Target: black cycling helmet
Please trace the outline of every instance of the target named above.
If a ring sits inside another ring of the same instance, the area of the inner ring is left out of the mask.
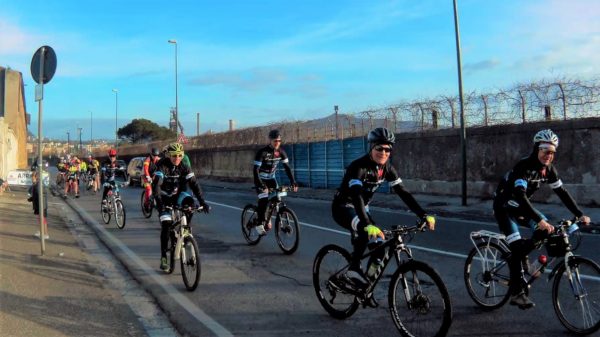
[[[160,150],[158,148],[154,147],[151,149],[151,153],[149,153],[153,156],[159,156],[160,154]]]
[[[269,139],[274,140],[272,139],[277,139],[281,137],[280,131],[276,129],[272,130],[271,130],[268,135]]]
[[[376,128],[369,132],[368,137],[368,141],[372,147],[376,145],[383,144],[393,145],[395,141],[395,137],[394,133],[390,132],[388,129],[379,127],[381,128]]]

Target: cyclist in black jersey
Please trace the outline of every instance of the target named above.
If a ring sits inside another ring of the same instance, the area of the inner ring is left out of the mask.
[[[184,199],[191,196],[185,191],[189,187],[200,204],[203,208],[203,212],[208,213],[210,208],[205,202],[201,188],[197,181],[191,168],[182,162],[184,151],[182,144],[178,143],[172,143],[167,147],[166,158],[162,158],[156,165],[152,185],[161,224],[161,259],[160,268],[165,271],[169,271],[169,266],[167,260],[167,249],[169,230],[172,223],[171,213],[165,210],[165,206],[170,206],[179,203],[180,199]]]
[[[435,230],[435,217],[427,215],[425,211],[421,208],[410,192],[406,190],[395,169],[389,161],[395,139],[395,135],[385,128],[375,128],[367,135],[370,149],[367,154],[353,161],[347,168],[341,184],[336,193],[332,205],[332,212],[334,220],[341,226],[350,231],[352,235],[351,240],[354,248],[351,265],[346,275],[347,279],[360,287],[365,286],[368,281],[361,269],[360,259],[370,241],[376,244],[385,239],[383,232],[377,227],[369,211],[369,203],[373,197],[375,192],[384,181],[388,181],[390,187],[417,216],[424,219],[430,229]]]
[[[118,167],[116,160],[117,151],[114,149],[110,149],[108,152],[109,159],[103,162],[101,169],[101,180],[103,187],[102,203],[104,206],[107,202],[106,197],[109,190],[115,186],[115,178]]]
[[[287,154],[281,147],[281,135],[279,130],[271,130],[268,136],[270,140],[270,144],[262,148],[256,153],[253,170],[254,182],[258,196],[257,221],[260,221],[255,228],[259,235],[264,235],[270,228],[270,222],[266,218],[266,211],[268,204],[268,189],[278,188],[278,184],[276,178],[276,173],[279,162],[282,164],[289,179],[294,193],[298,188],[291,170]],[[265,224],[267,227],[265,230]]]
[[[585,216],[575,201],[564,187],[556,169],[552,164],[559,141],[555,133],[549,129],[539,131],[534,137],[533,141],[534,145],[532,153],[518,162],[511,171],[507,172],[499,184],[496,190],[493,203],[494,214],[500,229],[505,234],[512,253],[509,262],[511,281],[511,297],[510,304],[518,306],[522,309],[532,308],[535,304],[526,296],[525,285],[522,275],[522,262],[527,260],[527,256],[534,248],[536,243],[545,238],[554,231],[554,227],[547,222],[547,218],[540,212],[534,208],[529,199],[540,187],[542,183],[548,184],[558,196],[566,207],[585,224],[589,224],[590,218]],[[532,238],[528,239],[522,238],[518,226],[530,227],[533,231]]]

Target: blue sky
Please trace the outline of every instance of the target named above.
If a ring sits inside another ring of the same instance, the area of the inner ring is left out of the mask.
[[[196,112],[200,113],[201,132],[226,130],[229,119],[234,119],[238,128],[285,120],[303,120],[323,117],[332,113],[334,105],[339,105],[341,113],[356,112],[413,99],[456,94],[458,90],[452,0],[401,0],[391,1],[321,0],[155,1],[76,1],[0,0],[0,65],[24,72],[28,113],[32,115],[31,131],[36,134],[38,110],[29,68],[32,55],[42,45],[52,45],[59,59],[55,78],[45,87],[44,110],[44,136],[66,139],[66,131],[76,134],[77,126],[84,127],[83,139],[89,139],[92,121],[94,138],[114,138],[115,96],[111,89],[118,89],[118,125],[122,126],[135,118],[147,118],[161,125],[167,125],[170,107],[175,105],[175,50],[169,39],[178,40],[178,76],[179,116],[188,135],[196,133]],[[464,91],[484,91],[510,87],[516,83],[556,77],[585,78],[597,77],[600,61],[600,0],[503,1],[459,0]]]

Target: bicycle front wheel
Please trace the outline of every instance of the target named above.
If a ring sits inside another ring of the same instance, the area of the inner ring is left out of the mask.
[[[243,235],[245,239],[249,245],[254,245],[258,244],[262,237],[257,232],[254,228],[254,224],[257,218],[257,207],[251,204],[247,204],[244,208],[242,212],[241,219],[241,228]]]
[[[299,243],[299,238],[300,234],[299,230],[298,219],[295,213],[290,209],[286,207],[281,208],[277,216],[275,227],[276,231],[275,233],[277,242],[281,250],[287,255],[291,255],[297,250]]]
[[[351,255],[344,249],[335,245],[328,245],[320,249],[315,258],[313,266],[313,285],[315,289],[317,297],[322,306],[332,317],[339,319],[344,319],[349,317],[357,310],[359,303],[356,296],[345,290],[341,277],[347,270],[351,261]]]
[[[552,293],[553,305],[556,313],[561,323],[570,331],[580,335],[586,335],[594,333],[600,329],[600,268],[598,264],[593,261],[586,258],[574,256],[569,259],[568,263],[570,272],[567,271],[563,261],[557,270],[553,284]]]
[[[403,336],[446,336],[452,321],[452,308],[448,291],[439,274],[430,266],[422,262],[412,260],[401,265],[392,277],[390,285],[388,297],[390,312],[395,325]]]
[[[123,229],[125,227],[126,221],[126,213],[125,208],[121,200],[116,200],[114,205],[115,207],[115,218],[116,224],[119,229]]]
[[[467,291],[474,302],[483,308],[489,310],[496,309],[504,305],[508,300],[510,296],[509,288],[510,276],[510,269],[507,260],[504,258],[510,254],[494,242],[482,242],[477,245],[477,248],[473,248],[466,259],[464,270],[464,279]]]
[[[104,205],[101,201],[101,215],[103,220],[105,224],[108,224],[109,223],[111,218],[110,207],[110,199],[107,199],[107,203],[105,204]]]
[[[180,255],[180,262],[183,280],[187,290],[192,291],[196,289],[200,280],[201,270],[198,246],[195,239],[191,234],[184,237]]]
[[[150,218],[152,214],[153,209],[152,200],[149,200],[148,205],[148,207],[146,207],[146,201],[145,203],[146,197],[146,193],[145,188],[143,191],[142,189],[140,204],[143,216],[146,218]]]

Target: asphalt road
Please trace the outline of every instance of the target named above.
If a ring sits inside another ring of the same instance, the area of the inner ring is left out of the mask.
[[[297,214],[301,223],[301,242],[297,252],[289,257],[281,253],[271,232],[256,246],[247,246],[240,230],[240,214],[245,204],[255,202],[255,196],[251,191],[243,192],[212,188],[205,188],[206,197],[212,207],[210,215],[196,214],[192,222],[194,231],[200,247],[202,270],[200,283],[195,292],[187,292],[183,284],[179,267],[169,276],[159,271],[160,225],[155,213],[150,219],[143,218],[139,204],[142,189],[138,187],[122,188],[122,195],[127,212],[127,223],[123,230],[118,229],[112,219],[110,224],[104,226],[100,214],[100,196],[83,193],[81,198],[69,201],[90,222],[108,247],[145,289],[153,295],[174,325],[184,334],[203,336],[217,335],[254,336],[392,336],[398,334],[388,311],[387,298],[388,276],[379,284],[376,296],[381,306],[376,309],[360,309],[351,317],[345,320],[337,320],[329,316],[318,302],[312,284],[312,264],[317,251],[326,244],[334,243],[350,249],[350,238],[331,218],[330,203],[322,200],[287,198],[286,202]],[[525,312],[509,305],[491,312],[482,311],[469,297],[464,286],[463,271],[466,255],[472,247],[469,237],[471,231],[481,229],[497,231],[496,224],[443,218],[439,218],[435,232],[418,233],[411,242],[414,258],[429,263],[440,273],[450,292],[454,314],[449,336],[558,336],[569,335],[556,318],[550,296],[551,284],[541,277],[534,285],[531,296],[538,306]],[[379,224],[414,224],[414,216],[403,212],[372,208],[372,213]],[[579,253],[600,262],[598,236],[585,236]],[[385,274],[390,276],[395,268],[391,264]]]

